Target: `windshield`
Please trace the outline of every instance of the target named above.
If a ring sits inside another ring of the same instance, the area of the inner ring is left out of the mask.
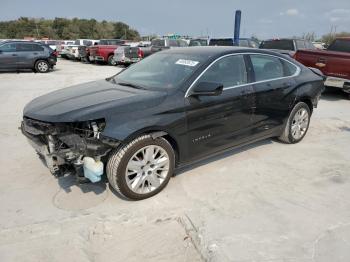
[[[294,47],[293,40],[270,40],[268,41],[263,41],[260,46],[261,49],[270,49],[287,50],[294,51]]]
[[[203,61],[203,57],[192,55],[176,53],[156,53],[130,67],[113,78],[116,83],[127,83],[147,89],[165,89],[176,88],[189,78],[192,74],[200,65]]]

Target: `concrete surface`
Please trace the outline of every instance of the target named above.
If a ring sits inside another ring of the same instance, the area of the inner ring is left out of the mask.
[[[90,65],[61,60],[55,71],[48,74],[20,73],[0,73],[0,115],[1,119],[0,144],[0,261],[51,261],[233,261],[237,262],[258,261],[285,262],[350,262],[350,102],[339,92],[325,94],[313,116],[308,134],[300,144],[286,145],[273,140],[266,140],[216,156],[179,172],[170,182],[166,189],[155,197],[139,202],[126,201],[117,197],[106,183],[77,186],[71,176],[58,179],[51,176],[17,128],[20,124],[22,110],[25,104],[35,97],[53,90],[74,84],[110,76],[120,70],[115,67]]]

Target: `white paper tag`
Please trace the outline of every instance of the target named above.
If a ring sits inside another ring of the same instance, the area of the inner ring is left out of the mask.
[[[188,60],[183,59],[179,59],[176,63],[176,64],[188,66],[192,67],[196,66],[199,62],[198,61]]]

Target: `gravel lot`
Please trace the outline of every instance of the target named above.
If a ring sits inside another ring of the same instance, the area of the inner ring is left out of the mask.
[[[300,144],[286,145],[273,140],[267,140],[222,154],[179,172],[163,192],[147,200],[136,202],[122,200],[115,195],[105,183],[77,186],[71,177],[55,179],[42,164],[18,129],[24,105],[32,99],[42,94],[71,85],[107,77],[121,70],[116,67],[91,65],[70,61],[60,60],[55,71],[47,74],[35,74],[31,72],[13,73],[0,73],[0,114],[2,122],[0,141],[2,148],[0,152],[0,261],[34,261],[97,261],[227,261],[244,262],[251,261],[296,262],[350,262],[350,103],[342,93],[334,92],[325,94],[314,113],[308,134]]]

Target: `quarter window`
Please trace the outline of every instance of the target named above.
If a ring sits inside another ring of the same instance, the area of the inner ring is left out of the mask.
[[[231,56],[225,57],[219,60],[212,65],[200,78],[197,82],[210,82],[223,84],[224,87],[230,87],[248,83],[246,67],[244,59],[242,55],[233,55]]]

